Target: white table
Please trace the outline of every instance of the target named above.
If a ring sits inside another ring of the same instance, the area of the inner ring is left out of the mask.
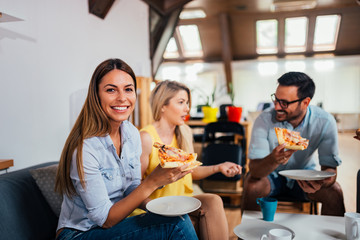
[[[234,233],[241,239],[249,240],[254,239],[259,240],[262,235],[267,233],[271,228],[285,228],[292,231],[295,235],[294,239],[301,240],[317,240],[346,239],[345,232],[345,222],[344,217],[314,215],[302,214],[280,213],[276,213],[273,223],[262,220],[262,213],[259,211],[244,211],[240,225],[236,226],[234,229]]]

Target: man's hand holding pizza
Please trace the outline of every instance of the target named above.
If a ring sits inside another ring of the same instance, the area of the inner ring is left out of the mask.
[[[284,143],[277,146],[277,147],[273,149],[272,153],[271,153],[273,161],[277,164],[280,165],[280,164],[285,165],[288,161],[294,152],[298,151],[296,150],[285,150],[286,143]]]

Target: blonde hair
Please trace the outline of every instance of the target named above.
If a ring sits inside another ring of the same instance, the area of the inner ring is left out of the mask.
[[[166,80],[158,83],[151,93],[150,98],[150,104],[154,121],[159,121],[161,117],[161,111],[162,107],[168,105],[170,101],[179,91],[183,90],[187,92],[188,96],[189,104],[189,109],[191,106],[191,94],[189,88],[185,85],[181,83],[174,81]],[[186,126],[182,125],[180,126],[176,126],[175,130],[175,134],[177,142],[179,147],[185,151],[191,151],[192,147],[192,135],[190,136],[186,130]]]
[[[136,91],[136,78],[131,68],[123,61],[119,59],[108,59],[101,63],[95,70],[93,74],[89,85],[88,94],[83,107],[66,141],[62,151],[56,177],[55,187],[55,191],[61,194],[65,194],[70,197],[77,193],[70,177],[70,168],[73,154],[77,149],[76,162],[77,170],[82,187],[85,189],[84,173],[83,167],[82,150],[84,139],[96,136],[104,136],[110,133],[111,127],[108,117],[102,109],[98,93],[98,87],[103,77],[112,70],[117,69],[128,73],[134,81],[134,86]]]

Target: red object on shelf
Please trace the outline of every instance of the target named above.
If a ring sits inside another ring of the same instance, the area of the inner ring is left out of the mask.
[[[229,106],[228,109],[228,121],[230,121],[240,123],[242,112],[242,107]]]

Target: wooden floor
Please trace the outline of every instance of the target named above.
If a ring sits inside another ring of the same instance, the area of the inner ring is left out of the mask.
[[[355,131],[350,133],[339,133],[339,143],[340,157],[343,161],[341,166],[338,169],[338,175],[337,180],[342,187],[344,195],[345,207],[347,212],[352,212],[356,211],[356,177],[358,169],[360,169],[360,141],[353,138]],[[234,227],[241,223],[241,213],[240,208],[225,208],[226,213],[229,226],[229,232],[230,236],[229,239],[234,240],[238,239],[233,232]],[[278,212],[289,212],[289,209],[285,206],[280,206]]]

